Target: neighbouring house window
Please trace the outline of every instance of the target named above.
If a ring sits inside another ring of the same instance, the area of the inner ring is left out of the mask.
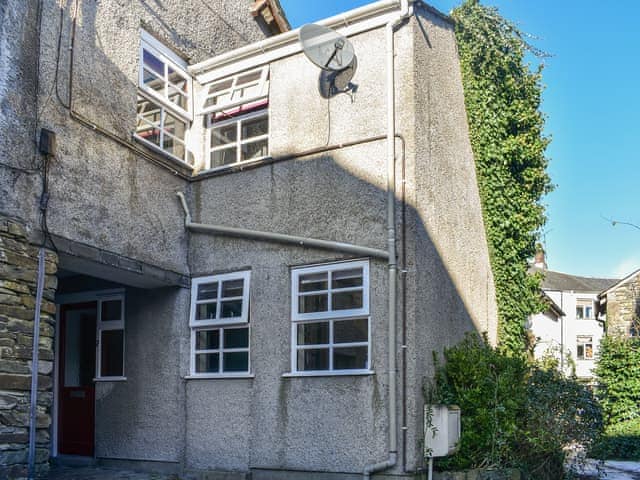
[[[578,360],[593,360],[593,341],[592,336],[577,336],[577,356]]]
[[[326,265],[298,268],[292,270],[292,372],[343,372],[368,371],[370,367],[369,267],[368,261],[353,261]]]
[[[261,159],[269,155],[269,132],[268,101],[269,71],[267,66],[262,68],[243,73],[217,81],[207,87],[203,107],[203,113],[207,113],[208,147],[206,151],[207,163],[206,168],[211,169]]]
[[[97,378],[102,379],[124,377],[124,297],[121,295],[102,298],[98,300],[97,340],[97,359],[96,364],[97,374]]]
[[[191,375],[230,375],[249,372],[249,297],[250,271],[244,271],[193,279],[192,285],[191,314],[190,322],[191,332]]]
[[[576,307],[576,319],[594,319],[593,310],[593,301],[588,299],[578,299]]]
[[[151,147],[178,159],[190,163],[191,159],[187,147],[187,137],[192,115],[191,99],[192,81],[186,71],[187,66],[185,62],[150,35],[142,30],[141,34],[137,113],[137,120],[135,136]]]

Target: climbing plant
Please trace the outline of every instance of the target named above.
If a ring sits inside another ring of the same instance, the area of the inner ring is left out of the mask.
[[[533,256],[540,231],[546,220],[542,198],[552,187],[546,170],[547,160],[545,153],[549,140],[543,133],[545,115],[540,111],[542,66],[532,70],[526,62],[526,54],[540,57],[544,54],[528,43],[524,34],[512,23],[502,17],[496,9],[482,5],[476,0],[467,0],[452,12],[458,45],[471,141],[476,163],[479,187],[495,282],[499,316],[499,342],[501,350],[512,355],[523,355],[527,348],[525,321],[529,314],[542,310],[539,293],[540,276],[528,274],[528,259]]]

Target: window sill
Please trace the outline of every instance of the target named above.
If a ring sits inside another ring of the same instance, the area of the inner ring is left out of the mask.
[[[366,376],[375,375],[375,372],[372,370],[337,370],[335,371],[319,371],[297,372],[288,372],[282,375],[283,378],[310,377],[323,377],[346,376]]]
[[[209,374],[189,375],[184,377],[185,380],[200,380],[223,379],[251,379],[255,378],[255,374],[245,373],[240,373],[238,374]]]
[[[127,377],[102,377],[98,378],[92,378],[93,382],[122,382],[127,381]]]
[[[256,166],[264,163],[270,159],[270,155],[257,158],[211,168],[204,169],[199,171],[196,175],[209,175],[214,176],[217,174],[229,172],[240,171],[247,169],[250,169]]]
[[[195,168],[184,160],[171,154],[159,147],[153,143],[133,133],[132,137],[136,142],[154,152],[162,157],[162,159],[174,165],[183,169],[185,169],[189,172],[190,176]]]

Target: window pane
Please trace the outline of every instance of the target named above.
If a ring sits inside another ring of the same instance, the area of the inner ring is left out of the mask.
[[[240,297],[243,295],[243,291],[244,279],[237,279],[235,280],[224,281],[222,284],[222,298],[235,297]]]
[[[225,301],[221,302],[221,318],[229,318],[240,317],[242,314],[242,300],[234,300],[230,301]]]
[[[145,122],[139,119],[136,130],[136,134],[140,137],[156,145],[160,146],[160,130]]]
[[[164,122],[163,129],[172,135],[180,140],[184,141],[185,137],[186,129],[186,124],[172,115],[165,112],[165,117]]]
[[[231,143],[235,142],[237,138],[237,126],[234,124],[227,126],[213,129],[211,135],[211,146],[214,147]]]
[[[236,163],[237,159],[237,152],[236,147],[231,147],[231,148],[220,150],[215,151],[211,153],[211,168],[213,168],[225,165]]]
[[[367,369],[367,355],[368,349],[365,345],[361,347],[354,347],[334,348],[333,368],[336,370],[351,369]]]
[[[316,273],[299,276],[299,292],[305,292],[314,291],[327,290],[328,280],[328,276],[327,272],[323,272],[319,273]]]
[[[592,307],[585,307],[585,318],[592,318]]]
[[[303,350],[298,350],[297,355],[297,370],[300,371],[329,370],[329,349],[305,349]]]
[[[362,291],[355,291],[351,292],[340,292],[332,294],[332,310],[340,310],[362,308],[363,300],[363,296]]]
[[[336,271],[332,273],[332,288],[336,289],[341,288],[358,287],[363,285],[363,273],[362,268],[353,269],[340,271]]]
[[[184,159],[185,153],[185,149],[184,144],[179,141],[168,135],[164,135],[163,140],[163,149],[167,152],[181,159]]]
[[[214,302],[212,303],[198,304],[196,307],[196,320],[216,319],[216,305],[218,305]]]
[[[159,126],[161,117],[161,110],[159,106],[152,102],[141,96],[137,96],[137,110],[139,118],[139,124],[141,119],[145,121],[142,123],[148,123],[154,126]]]
[[[123,376],[124,372],[124,360],[123,356],[124,348],[124,330],[103,330],[101,333],[101,369],[100,376],[104,377],[115,376]]]
[[[297,324],[297,341],[298,345],[329,344],[329,322],[320,322],[316,323]]]
[[[179,73],[169,66],[168,67],[168,78],[169,82],[175,86],[179,90],[187,94],[188,88],[188,83],[186,79]]]
[[[264,116],[264,117],[255,118],[246,120],[242,122],[241,129],[241,136],[242,140],[244,140],[262,135],[266,135],[268,132],[268,117]]]
[[[143,85],[155,91],[160,95],[164,96],[164,89],[165,83],[163,79],[159,77],[151,71],[144,68],[143,71]]]
[[[196,331],[196,350],[212,350],[219,349],[219,330],[214,330]]]
[[[578,359],[583,359],[584,357],[584,345],[578,345],[577,348],[577,355]]]
[[[334,321],[334,343],[343,343],[368,342],[368,323],[367,319],[357,319],[353,320]]]
[[[200,284],[198,287],[197,300],[202,300],[215,299],[217,298],[218,282],[212,282],[214,283]]]
[[[577,308],[576,306],[576,318],[581,319],[583,318],[583,308],[582,306],[578,306]]]
[[[256,82],[260,79],[262,74],[262,70],[257,70],[259,71],[250,72],[250,73],[239,76],[237,80],[237,85],[240,85],[252,82]]]
[[[268,155],[268,139],[264,139],[259,141],[243,144],[241,148],[241,161],[264,157]]]
[[[223,353],[223,372],[248,372],[248,352],[233,352],[229,353]]]
[[[209,92],[210,94],[216,92],[229,89],[232,85],[233,79],[228,79],[212,84],[209,88]]]
[[[299,296],[299,313],[305,313],[322,312],[327,311],[328,307],[328,298],[327,294],[319,294],[316,295]]]
[[[219,373],[219,353],[211,353],[209,354],[196,354],[195,359],[195,369],[196,373]]]
[[[154,55],[147,50],[143,50],[143,65],[148,69],[153,71],[162,77],[164,77],[164,63]]]
[[[169,100],[184,110],[188,109],[187,101],[187,97],[177,89],[170,85],[168,87],[168,96]]]
[[[117,321],[122,320],[122,301],[118,299],[119,300],[113,300],[105,301],[101,302],[101,322],[113,321]]]
[[[593,357],[593,349],[591,344],[587,344],[586,346],[585,344],[585,358],[588,359],[592,359]]]
[[[249,344],[249,328],[237,328],[235,329],[224,329],[224,342],[223,344],[225,349],[242,348],[248,348]]]

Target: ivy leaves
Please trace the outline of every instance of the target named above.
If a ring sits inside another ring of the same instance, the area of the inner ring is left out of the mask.
[[[550,139],[543,134],[544,115],[540,110],[542,88],[541,83],[541,68],[532,72],[525,62],[525,54],[544,55],[525,40],[525,36],[510,22],[501,17],[496,9],[480,5],[478,0],[468,0],[451,13],[456,22],[456,31],[470,133],[477,168],[479,187],[495,282],[499,316],[499,347],[512,355],[525,355],[527,344],[525,321],[528,315],[542,309],[539,298],[540,278],[528,276],[528,259],[533,256],[540,230],[546,220],[541,198],[553,188],[546,170],[548,161],[544,153]]]

